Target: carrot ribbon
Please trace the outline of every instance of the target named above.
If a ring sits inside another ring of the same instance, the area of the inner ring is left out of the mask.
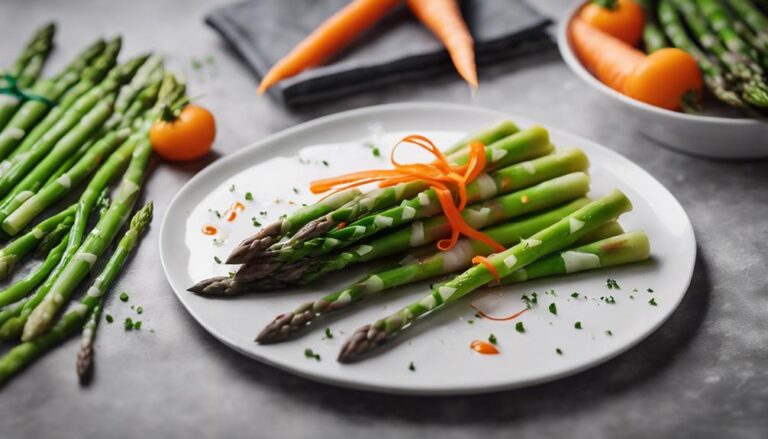
[[[504,247],[486,235],[467,224],[461,215],[467,203],[467,185],[482,173],[486,165],[485,146],[478,142],[469,143],[469,154],[467,163],[463,165],[453,165],[443,153],[427,137],[419,135],[408,135],[395,144],[389,158],[395,169],[370,170],[352,173],[330,178],[313,181],[310,186],[311,191],[316,194],[332,191],[330,195],[355,187],[378,182],[379,187],[384,188],[415,181],[424,181],[434,190],[451,229],[451,238],[438,241],[437,248],[444,251],[453,248],[461,235],[483,242],[497,251],[504,251]],[[397,161],[395,155],[397,148],[406,143],[418,146],[437,158],[431,163],[416,163],[404,164]]]

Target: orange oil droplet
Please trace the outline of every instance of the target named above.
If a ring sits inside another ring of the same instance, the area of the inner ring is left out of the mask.
[[[230,208],[230,210],[235,211],[243,211],[245,208],[245,206],[241,203],[238,201],[236,201]]]
[[[216,227],[211,225],[204,225],[202,229],[202,233],[206,235],[215,235],[218,231]]]
[[[235,211],[228,211],[226,219],[229,223],[230,222],[234,221],[237,217],[237,212]]]
[[[470,348],[478,353],[485,355],[495,355],[500,353],[497,348],[493,345],[491,343],[479,340],[475,340],[470,344]]]

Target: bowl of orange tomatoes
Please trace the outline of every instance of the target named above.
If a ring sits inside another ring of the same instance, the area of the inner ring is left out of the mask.
[[[670,43],[661,34],[658,46],[646,52],[643,48],[655,42],[647,39],[646,19],[655,21],[656,10],[645,2],[631,0],[578,2],[560,22],[557,36],[560,53],[571,70],[585,82],[612,101],[625,116],[634,119],[642,134],[661,144],[686,153],[714,158],[741,159],[768,157],[768,119],[762,110],[733,109],[717,101],[709,89],[712,80],[703,74],[695,57]]]

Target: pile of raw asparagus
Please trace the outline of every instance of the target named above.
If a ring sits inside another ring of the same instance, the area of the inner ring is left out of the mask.
[[[356,332],[344,346],[338,358],[341,362],[354,361],[413,324],[478,289],[496,282],[496,274],[501,284],[640,261],[650,256],[647,235],[639,231],[625,233],[615,219],[632,208],[628,199],[617,189],[594,201],[586,197],[590,187],[587,156],[579,149],[555,150],[546,129],[537,126],[522,130],[509,121],[457,143],[449,152],[448,159],[458,166],[468,161],[468,144],[477,141],[485,145],[486,170],[467,186],[468,207],[461,214],[468,225],[483,232],[508,250],[491,255],[491,246],[479,240],[461,239],[451,250],[437,250],[434,243],[451,236],[450,226],[433,189],[420,180],[362,193],[355,189],[342,192],[300,210],[260,230],[257,234],[243,241],[229,256],[227,264],[242,264],[234,275],[207,279],[191,287],[189,291],[206,296],[228,296],[309,283],[354,264],[394,257],[395,263],[388,263],[345,288],[279,315],[255,338],[258,343],[274,343],[288,339],[330,313],[407,284],[460,272],[458,276],[439,284],[422,299]],[[475,256],[487,256],[486,265],[471,262]]]
[[[82,346],[76,368],[82,378],[87,378],[92,365],[94,336],[105,295],[152,218],[152,203],[147,204],[136,212],[99,274],[78,303],[70,303],[79,285],[107,254],[137,203],[152,152],[148,131],[158,115],[185,99],[185,86],[164,70],[161,57],[145,55],[117,63],[122,39],[96,40],[55,76],[38,80],[41,67],[52,45],[54,25],[42,29],[25,48],[12,68],[2,74],[0,94],[0,233],[6,244],[0,251],[0,278],[10,277],[26,256],[42,259],[24,278],[15,279],[0,292],[0,339],[7,342],[21,339],[21,343],[6,352],[0,359],[0,383],[4,382],[50,348],[82,328]]]
[[[762,0],[642,0],[645,11],[644,45],[648,53],[670,45],[686,51],[696,59],[702,71],[707,88],[721,101],[742,109],[768,109],[768,1]]]

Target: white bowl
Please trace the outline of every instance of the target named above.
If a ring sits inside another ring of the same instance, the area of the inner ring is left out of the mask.
[[[606,86],[591,74],[581,63],[572,49],[567,31],[570,21],[584,3],[579,1],[560,21],[557,34],[559,50],[566,63],[577,76],[615,102],[617,107],[628,117],[638,120],[643,127],[642,134],[666,146],[691,154],[716,158],[739,159],[768,157],[768,123],[752,119],[689,114],[662,109],[630,98]]]

